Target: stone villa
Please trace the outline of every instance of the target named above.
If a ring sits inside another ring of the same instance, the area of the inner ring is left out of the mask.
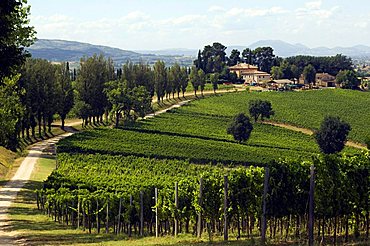
[[[235,72],[238,77],[244,79],[246,84],[247,83],[255,83],[259,84],[268,82],[272,79],[271,78],[270,74],[262,71],[258,71],[258,67],[248,64],[244,63],[240,63],[234,66],[230,67],[229,66],[230,72]]]

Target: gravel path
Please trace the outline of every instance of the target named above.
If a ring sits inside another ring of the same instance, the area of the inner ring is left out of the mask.
[[[272,122],[264,122],[262,123],[267,124],[275,126],[284,128],[295,131],[303,133],[309,135],[313,135],[314,132],[310,129],[298,127],[291,125],[282,123]],[[363,144],[358,143],[351,141],[347,141],[346,144],[346,146],[352,147],[360,149],[366,149],[366,146]]]
[[[4,186],[0,188],[0,245],[21,245],[22,243],[16,239],[17,233],[11,230],[11,222],[8,217],[7,211],[11,204],[16,198],[18,193],[24,186],[29,180],[33,171],[35,165],[37,161],[43,153],[43,151],[52,148],[59,140],[68,136],[72,135],[74,131],[72,127],[66,126],[67,133],[42,141],[33,145],[29,148],[29,152],[27,156],[22,162],[20,166],[15,174]],[[81,122],[77,122],[70,125],[82,124]]]

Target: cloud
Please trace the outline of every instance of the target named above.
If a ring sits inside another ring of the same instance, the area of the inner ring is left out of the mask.
[[[321,8],[322,2],[321,0],[317,1],[313,1],[307,2],[305,4],[306,9],[315,10],[319,10]]]
[[[279,7],[273,6],[275,7],[267,8],[244,8],[246,9],[240,8],[233,8],[229,10],[226,12],[226,16],[230,17],[234,17],[238,16],[243,17],[259,17],[271,15],[283,14],[287,12],[287,10],[285,10],[281,7]]]
[[[32,20],[38,22],[54,23],[57,22],[72,22],[73,20],[73,18],[69,16],[58,14],[54,14],[56,15],[46,16],[38,16],[32,17]]]
[[[216,5],[212,6],[208,8],[208,12],[224,12],[224,8],[219,6],[214,6]]]
[[[150,19],[150,15],[140,11],[133,11],[124,16],[119,19],[122,22],[128,22],[143,21],[148,20]]]
[[[303,8],[298,8],[295,10],[295,14],[297,18],[301,19],[308,18],[314,18],[320,22],[323,19],[327,19],[334,15],[335,12],[340,9],[339,6],[334,6],[328,9],[323,8],[322,5],[322,1],[320,0],[319,1],[315,1],[307,2],[305,3]]]

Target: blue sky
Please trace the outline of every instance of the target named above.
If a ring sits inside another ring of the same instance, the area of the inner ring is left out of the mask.
[[[31,7],[31,23],[36,29],[38,38],[61,39],[78,41],[111,46],[131,50],[145,49],[192,48],[198,49],[217,41],[225,45],[248,45],[258,40],[271,39],[277,39],[292,43],[301,43],[311,47],[326,46],[330,47],[341,46],[351,46],[359,44],[370,45],[370,0],[309,0],[303,1],[293,0],[182,0],[48,0],[27,0]]]

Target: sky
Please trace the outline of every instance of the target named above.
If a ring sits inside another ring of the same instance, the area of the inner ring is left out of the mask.
[[[361,44],[370,46],[370,0],[364,0],[230,0],[60,0],[28,0],[31,10],[30,20],[37,32],[37,38],[60,39],[84,42],[115,47],[128,50],[150,50],[178,48],[200,49],[206,45],[215,42],[220,42],[226,46],[237,45],[246,46],[256,41],[269,39],[286,41],[293,44],[298,43],[306,45],[311,48],[323,46],[331,47],[342,46],[346,47]]]

